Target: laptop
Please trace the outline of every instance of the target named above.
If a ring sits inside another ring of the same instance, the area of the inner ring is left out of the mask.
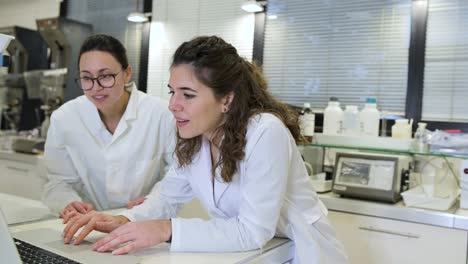
[[[110,253],[100,253],[92,250],[92,242],[85,240],[80,245],[64,244],[62,239],[61,232],[48,228],[44,228],[13,233],[13,238],[10,233],[5,218],[0,208],[0,254],[2,262],[14,264],[27,263],[34,263],[31,259],[37,259],[35,263],[47,263],[47,261],[54,258],[60,262],[49,261],[52,263],[99,263],[120,264],[141,263],[141,258],[130,254],[117,256]]]

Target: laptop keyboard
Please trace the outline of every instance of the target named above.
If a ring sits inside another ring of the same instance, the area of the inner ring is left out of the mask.
[[[57,264],[71,264],[80,263],[61,256],[49,251],[40,248],[18,239],[14,238],[15,243],[23,263],[35,263],[46,264],[50,263]]]

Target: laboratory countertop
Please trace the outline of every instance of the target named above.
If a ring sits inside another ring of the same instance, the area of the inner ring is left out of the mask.
[[[288,239],[278,238],[273,238],[262,249],[243,252],[221,253],[204,253],[182,252],[170,252],[170,244],[163,243],[153,247],[136,251],[131,254],[136,256],[140,259],[140,263],[172,263],[209,264],[221,264],[244,263],[285,263],[292,259],[294,250],[294,243]],[[9,227],[12,233],[31,230],[36,230],[45,228],[62,231],[63,225],[60,219],[43,221]],[[103,234],[95,231],[94,230],[86,240],[93,241],[103,236]]]
[[[22,162],[35,165],[35,163],[36,165],[40,159],[41,161],[43,157],[42,155],[28,154],[21,153],[12,151],[13,150],[0,150],[0,159],[15,161]]]
[[[50,211],[42,202],[10,194],[0,193],[0,207],[6,219],[6,222],[10,225],[16,225],[24,223],[38,221],[46,219],[56,218],[56,216],[50,212]]]
[[[431,225],[449,228],[468,230],[468,210],[459,209],[457,204],[447,211],[439,211],[409,207],[405,206],[402,201],[395,204],[393,204],[342,197],[331,192],[318,195],[322,201],[329,210],[336,211],[379,217],[411,222]]]

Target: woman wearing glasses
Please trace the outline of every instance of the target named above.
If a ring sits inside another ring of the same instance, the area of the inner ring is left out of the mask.
[[[93,210],[103,210],[134,205],[140,203],[172,163],[172,157],[175,141],[175,130],[173,117],[167,108],[167,103],[137,90],[135,84],[131,83],[132,68],[128,62],[124,46],[115,38],[105,35],[95,35],[86,39],[79,53],[77,85],[84,91],[84,95],[66,103],[52,114],[45,147],[45,158],[47,169],[48,183],[44,186],[43,200],[51,210],[58,213],[66,222],[71,216]]]

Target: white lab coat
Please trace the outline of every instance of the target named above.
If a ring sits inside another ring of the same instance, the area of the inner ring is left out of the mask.
[[[231,183],[222,183],[219,167],[216,173],[216,179],[213,184],[211,178],[211,158],[209,142],[204,138],[200,151],[189,166],[180,168],[173,168],[162,181],[157,184],[157,191],[151,194],[143,204],[121,214],[133,221],[149,219],[163,219],[172,218],[172,251],[208,252],[230,252],[250,250],[260,248],[274,236],[287,237],[295,241],[295,263],[310,264],[317,263],[347,263],[347,257],[340,242],[336,240],[334,232],[326,218],[327,210],[317,196],[308,178],[306,169],[294,140],[289,131],[279,119],[270,114],[262,114],[251,118],[247,133],[247,143],[245,149],[245,159],[239,163],[239,168]],[[213,219],[210,220],[174,218],[181,203],[188,202],[196,196]]]
[[[53,212],[62,211],[66,205],[75,200],[91,202],[96,210],[103,210],[120,207],[125,207],[129,201],[148,194],[173,163],[173,152],[175,144],[175,122],[172,115],[168,110],[166,102],[137,90],[136,86],[133,84],[126,89],[131,92],[127,107],[113,135],[106,129],[100,117],[97,108],[84,95],[66,103],[57,110],[53,112],[45,146],[45,158],[47,169],[48,182],[44,187],[43,200]]]

